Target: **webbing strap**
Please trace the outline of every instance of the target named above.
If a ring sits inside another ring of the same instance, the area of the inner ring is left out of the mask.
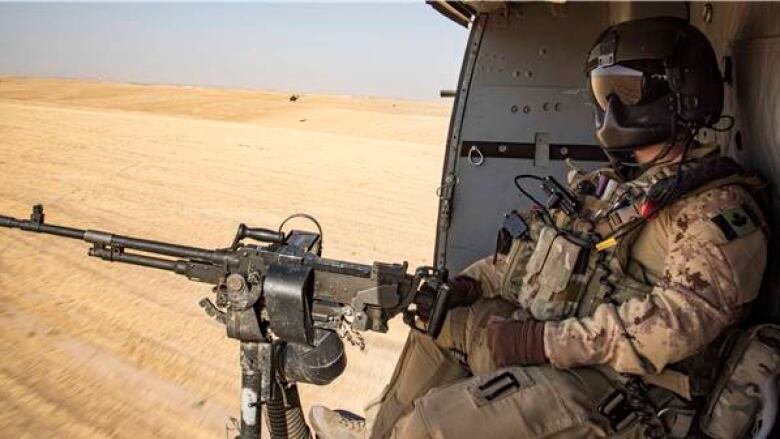
[[[666,369],[659,374],[649,374],[641,376],[642,380],[649,384],[658,386],[666,389],[689,401],[692,399],[691,392],[690,380],[689,376],[683,373],[669,369]]]

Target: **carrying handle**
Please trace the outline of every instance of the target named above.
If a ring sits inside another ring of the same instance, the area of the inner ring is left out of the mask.
[[[234,249],[238,248],[239,242],[245,238],[249,238],[260,242],[275,243],[285,243],[285,235],[284,233],[265,228],[251,228],[242,223],[239,226],[231,248]]]

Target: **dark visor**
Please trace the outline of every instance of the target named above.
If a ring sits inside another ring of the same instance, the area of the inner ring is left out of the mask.
[[[669,91],[665,75],[652,74],[621,65],[616,64],[610,66],[594,68],[589,75],[591,90],[596,101],[602,110],[606,108],[609,97],[614,95],[625,105],[633,106],[654,100]]]

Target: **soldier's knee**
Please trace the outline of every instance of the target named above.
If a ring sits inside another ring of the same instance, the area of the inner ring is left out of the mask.
[[[427,439],[431,437],[429,433],[422,415],[418,407],[415,405],[414,409],[409,413],[399,419],[392,431],[390,438],[393,439]]]
[[[461,365],[450,353],[449,347],[442,347],[439,343],[423,333],[412,331],[403,355],[399,362],[402,362],[398,376],[393,378],[392,390],[387,392],[396,398],[402,407],[412,403],[429,389],[456,380],[465,376],[466,372]]]
[[[433,342],[441,348],[446,349],[464,350],[467,332],[466,331],[469,315],[469,311],[468,307],[457,307],[448,311],[441,331],[439,335]]]
[[[558,371],[547,368],[506,368],[457,382],[451,385],[433,389],[415,402],[413,411],[396,424],[397,437],[476,437],[481,436],[494,438],[589,437],[602,437],[603,433],[601,427],[591,421],[592,406],[588,396],[575,380]]]

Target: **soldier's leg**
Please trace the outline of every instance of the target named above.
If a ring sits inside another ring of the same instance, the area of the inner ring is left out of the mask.
[[[371,427],[372,437],[379,438],[387,437],[398,419],[411,409],[414,400],[425,394],[430,389],[468,376],[469,372],[464,366],[447,348],[452,342],[452,337],[462,332],[458,327],[464,327],[467,314],[465,308],[457,308],[449,312],[437,341],[416,331],[410,331],[390,381],[376,402],[372,403],[366,410],[366,417]]]
[[[387,436],[398,419],[411,409],[414,400],[425,394],[430,389],[470,375],[465,363],[468,320],[473,313],[467,308],[460,307],[449,311],[440,335],[435,341],[422,334],[411,332],[407,340],[390,381],[379,398],[366,408],[366,417],[371,428],[373,437],[382,438]],[[479,281],[482,297],[489,298],[497,296],[505,259],[502,255],[494,265],[492,257],[484,258],[473,263],[461,273]]]
[[[596,409],[600,397],[592,388],[592,383],[585,383],[582,378],[574,373],[545,366],[522,368],[518,367],[501,369],[460,381],[449,386],[433,389],[415,403],[414,409],[399,420],[391,437],[407,439],[480,437],[501,438],[570,438],[606,437],[608,433],[605,420],[597,414]]]
[[[388,436],[399,419],[413,408],[414,401],[427,393],[430,389],[451,383],[471,375],[472,370],[466,365],[477,364],[481,367],[487,367],[488,358],[480,336],[475,338],[475,334],[482,334],[479,330],[492,315],[507,317],[515,307],[500,299],[480,300],[471,306],[456,308],[449,312],[439,337],[435,340],[423,334],[411,331],[390,382],[376,404],[367,411],[367,419],[373,420],[372,437],[383,438]]]

